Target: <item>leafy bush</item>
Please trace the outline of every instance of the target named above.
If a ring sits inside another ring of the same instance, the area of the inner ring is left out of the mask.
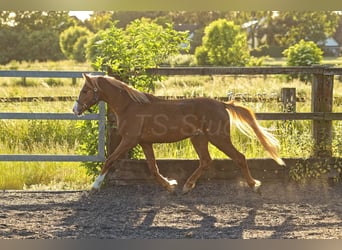
[[[93,120],[87,120],[82,122],[78,123],[77,128],[82,136],[80,138],[78,152],[82,154],[91,155],[97,155],[98,153],[98,135],[99,137],[98,128],[98,122]],[[102,164],[104,163],[100,162],[83,162],[82,165],[86,167],[88,173],[92,175],[96,175],[100,172]],[[97,105],[92,108],[93,112],[98,112],[98,105]]]
[[[196,47],[195,54],[196,58],[199,65],[236,66],[245,66],[249,62],[250,56],[248,51],[247,38],[245,33],[241,31],[240,26],[236,25],[232,22],[228,21],[224,19],[219,19],[209,24],[205,29],[204,34],[202,41],[202,46]]]
[[[116,23],[110,28],[104,32],[98,33],[99,36],[93,40],[97,41],[93,45],[92,52],[96,54],[96,61],[92,63],[96,70],[107,71],[110,75],[114,75],[137,88],[144,91],[150,91],[154,89],[154,82],[160,78],[160,76],[146,75],[146,69],[157,67],[171,55],[179,54],[182,49],[180,44],[188,44],[187,36],[187,32],[179,32],[174,30],[171,24],[165,24],[165,28],[147,19],[143,19],[133,21],[127,26],[125,30],[116,27]],[[94,54],[90,57],[94,58]]]
[[[316,64],[320,64],[322,60],[323,51],[313,42],[312,41],[308,41],[300,40],[300,42],[294,45],[283,51],[283,55],[285,56],[287,61],[286,64],[289,66],[310,66]],[[297,74],[296,76],[295,74],[290,76],[293,78],[298,78],[303,81],[311,80],[310,79],[310,75],[304,74]]]
[[[92,33],[86,28],[85,27],[73,26],[65,30],[60,34],[59,41],[60,47],[63,53],[68,59],[72,59],[80,62],[84,62],[85,60],[86,51],[85,44],[87,43],[87,39],[92,36]]]
[[[101,55],[97,45],[102,42],[102,38],[105,32],[107,32],[104,30],[102,30],[100,31],[89,38],[86,45],[85,44],[86,52],[86,57],[87,61],[91,62],[94,64],[96,61],[98,56]],[[93,64],[94,68],[97,68],[94,66]]]
[[[86,60],[86,45],[88,40],[88,36],[81,36],[76,42],[73,48],[73,59],[77,61],[78,62],[85,62]]]

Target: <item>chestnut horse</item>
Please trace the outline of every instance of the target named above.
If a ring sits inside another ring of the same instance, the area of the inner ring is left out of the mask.
[[[283,161],[277,154],[278,142],[276,138],[259,125],[253,112],[249,109],[231,102],[227,103],[208,98],[198,98],[178,100],[165,100],[150,94],[141,92],[112,77],[106,76],[92,76],[84,74],[85,83],[80,92],[79,97],[72,110],[76,115],[80,115],[86,110],[100,101],[105,101],[116,115],[117,120],[118,132],[122,139],[117,148],[106,160],[100,174],[92,185],[92,190],[98,190],[108,171],[121,154],[125,153],[136,145],[140,144],[145,155],[150,171],[159,183],[169,191],[173,191],[177,184],[177,180],[170,180],[161,175],[157,166],[152,145],[154,143],[167,143],[179,141],[186,138],[190,139],[199,157],[199,166],[187,180],[183,188],[184,193],[188,192],[193,189],[202,172],[210,166],[211,158],[208,149],[209,141],[228,156],[241,168],[248,185],[257,192],[262,183],[252,177],[244,155],[237,150],[232,144],[230,136],[230,126],[233,121],[245,135],[251,136],[255,134],[270,156],[280,165],[285,165]]]

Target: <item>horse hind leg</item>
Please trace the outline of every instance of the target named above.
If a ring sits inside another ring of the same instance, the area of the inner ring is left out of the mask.
[[[242,172],[243,175],[246,180],[247,184],[256,192],[259,193],[260,191],[259,189],[262,183],[258,180],[254,179],[251,175],[245,156],[234,147],[229,136],[223,136],[215,135],[210,137],[210,142],[223,152],[229,157],[241,168]]]
[[[152,144],[140,144],[144,152],[149,169],[151,173],[161,185],[165,188],[170,192],[173,192],[175,188],[177,185],[177,181],[175,180],[169,180],[161,175],[157,166],[155,158],[153,149]]]
[[[208,150],[208,140],[206,136],[204,135],[197,135],[190,138],[193,145],[199,157],[199,162],[200,160],[199,166],[192,174],[187,180],[183,187],[183,194],[187,193],[192,190],[195,186],[197,181],[202,174],[204,170],[205,170],[210,167],[212,161]]]

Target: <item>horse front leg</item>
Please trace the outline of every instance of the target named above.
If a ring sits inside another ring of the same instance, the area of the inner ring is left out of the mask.
[[[166,188],[169,192],[173,192],[175,188],[177,185],[177,181],[175,180],[169,180],[161,175],[158,168],[155,158],[153,149],[152,144],[140,144],[144,152],[149,169],[151,173],[162,186]]]
[[[112,167],[114,162],[124,153],[125,153],[130,149],[137,145],[137,143],[135,143],[135,140],[123,138],[118,146],[111,155],[107,158],[101,171],[99,175],[95,180],[92,185],[91,191],[93,192],[99,190],[104,180],[106,175],[111,167]]]

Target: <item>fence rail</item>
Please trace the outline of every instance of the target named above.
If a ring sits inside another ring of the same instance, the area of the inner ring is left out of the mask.
[[[170,67],[150,69],[146,72],[149,74],[169,75],[264,75],[287,74],[311,74],[313,78],[312,84],[311,113],[272,113],[256,114],[258,119],[277,120],[313,120],[312,127],[315,144],[314,149],[313,156],[332,156],[332,120],[342,120],[342,113],[332,112],[333,98],[334,75],[342,75],[342,68],[335,68],[319,65],[314,66],[290,67],[203,67]]]
[[[99,123],[99,131],[98,154],[90,156],[82,155],[19,155],[0,154],[0,161],[47,161],[75,162],[85,161],[83,162],[92,161],[105,161],[105,137],[106,115],[106,110],[104,102],[100,102],[99,107],[99,113],[95,114],[89,114],[82,116],[75,116],[74,114],[64,113],[8,113],[0,112],[0,119],[33,120],[97,120]]]
[[[82,78],[83,76],[81,75],[85,72],[79,71],[43,71],[23,70],[0,70],[0,77],[15,77],[22,78],[24,83],[25,81],[26,83],[26,78],[71,78],[74,85],[76,83],[76,79],[78,78]],[[104,75],[104,72],[87,72],[94,75]]]
[[[333,96],[333,81],[334,75],[342,75],[342,68],[332,68],[321,66],[313,66],[311,67],[191,67],[161,68],[147,70],[147,74],[172,75],[264,75],[287,74],[295,74],[304,73],[313,75],[312,92],[312,112],[304,113],[256,113],[257,119],[264,120],[313,120],[313,137],[316,143],[314,156],[331,156],[332,124],[332,120],[342,120],[342,113],[332,112]],[[99,155],[95,156],[35,155],[0,155],[0,161],[103,161],[105,154],[104,150],[105,140],[105,106],[101,103],[100,113],[87,115],[82,117],[77,117],[71,114],[41,113],[0,113],[0,119],[37,119],[60,120],[98,120],[100,124],[99,129]],[[24,78],[28,77],[41,78],[81,78],[84,72],[64,71],[18,71],[6,70],[0,72],[0,77],[20,77]],[[103,75],[103,72],[90,72],[95,75]]]
[[[99,113],[95,114],[89,114],[82,116],[76,116],[70,113],[44,113],[4,112],[0,112],[0,119],[29,120],[97,120],[99,123],[99,130],[98,155],[55,155],[33,154],[29,155],[21,154],[0,154],[0,161],[50,161],[69,162],[105,161],[105,137],[106,115],[105,102],[100,102],[99,107]],[[61,71],[0,71],[0,77],[18,77],[49,78],[82,78],[83,72]],[[104,72],[90,72],[94,75],[104,75]],[[33,99],[28,100],[34,101]]]
[[[304,66],[282,67],[277,66],[259,67],[167,67],[148,69],[147,73],[151,74],[166,75],[264,75],[287,74],[297,74],[301,73],[312,74],[320,74],[329,76],[334,75],[342,75],[342,68],[332,68],[319,65],[317,66]]]

